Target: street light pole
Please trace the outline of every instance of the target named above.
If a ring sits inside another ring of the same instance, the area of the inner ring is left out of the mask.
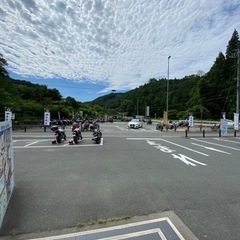
[[[172,56],[168,56],[168,63],[167,78],[167,96],[166,107],[166,111],[167,117],[166,115],[167,118],[167,122],[168,120],[168,104],[169,90],[169,61],[171,57]]]
[[[237,54],[237,59],[238,57],[237,62],[237,89],[236,104],[236,113],[239,113],[239,106],[240,102],[239,104],[240,92],[240,49],[239,47]]]

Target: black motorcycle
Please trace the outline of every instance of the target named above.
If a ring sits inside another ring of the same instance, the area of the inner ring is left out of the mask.
[[[93,132],[93,136],[92,140],[95,141],[96,144],[100,144],[102,136],[102,132],[101,134],[100,130],[96,130]]]
[[[62,141],[62,140],[66,140],[66,136],[65,132],[64,127],[58,127],[57,125],[53,125],[51,128],[51,130],[55,133],[55,137],[56,139],[52,141],[52,144],[59,143],[63,142]]]
[[[79,140],[82,140],[82,135],[80,129],[81,128],[76,128],[71,132],[73,132],[72,135],[74,143],[77,144]]]

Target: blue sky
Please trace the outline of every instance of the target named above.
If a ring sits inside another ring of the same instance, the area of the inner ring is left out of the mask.
[[[168,56],[171,56],[169,63],[170,79],[177,78],[209,71],[220,51],[225,53],[227,45],[235,28],[239,33],[240,27],[240,0],[219,0],[215,1],[203,0],[196,1],[188,0],[55,0],[0,0],[0,51],[8,63],[8,71],[11,77],[46,85],[50,88],[57,88],[64,97],[70,96],[81,102],[89,101],[106,94],[110,93],[113,89],[119,92],[124,92],[135,88],[148,82],[149,78],[167,78]]]

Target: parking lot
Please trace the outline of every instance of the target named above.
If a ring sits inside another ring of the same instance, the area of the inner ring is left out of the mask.
[[[232,135],[220,139],[217,133],[208,132],[204,138],[200,132],[190,131],[186,138],[184,128],[176,131],[157,131],[154,125],[144,125],[142,129],[128,129],[126,123],[105,123],[100,126],[104,137],[100,144],[95,144],[91,139],[92,132],[83,132],[83,140],[79,144],[69,145],[68,141],[71,137],[70,127],[66,128],[67,140],[60,144],[52,144],[53,134],[49,129],[45,132],[41,129],[33,129],[26,132],[20,131],[14,132],[15,188],[1,231],[2,235],[17,233],[39,233],[71,228],[75,227],[81,223],[86,223],[91,220],[106,219],[122,216],[141,216],[159,212],[173,211],[199,239],[240,239],[239,225],[240,219],[240,192],[239,188],[240,176],[239,172],[240,166],[239,155],[240,138]]]

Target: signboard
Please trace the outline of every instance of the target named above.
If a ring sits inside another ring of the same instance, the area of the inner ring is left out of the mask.
[[[146,116],[149,117],[150,115],[150,108],[151,107],[147,106],[146,111]]]
[[[12,117],[12,113],[9,109],[5,111],[5,121],[11,121]]]
[[[50,124],[50,112],[49,111],[45,111],[44,114],[44,126],[49,126]]]
[[[221,119],[220,124],[221,137],[222,136],[227,136],[228,132],[228,127],[227,120],[225,119]]]
[[[239,113],[234,113],[234,130],[239,130]]]
[[[7,121],[9,122],[0,122],[0,176],[0,227],[1,227],[3,220],[4,216],[6,212],[9,201],[13,191],[14,185],[14,170],[13,151],[12,130],[12,125],[11,121]]]
[[[194,126],[194,118],[191,114],[189,117],[189,126],[192,127]]]

